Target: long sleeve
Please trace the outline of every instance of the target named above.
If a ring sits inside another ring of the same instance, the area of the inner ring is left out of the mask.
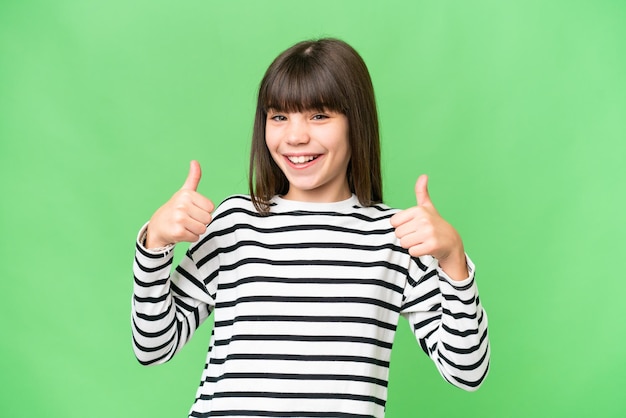
[[[151,365],[169,360],[183,345],[214,307],[214,326],[206,362],[189,416],[327,416],[331,410],[335,416],[384,417],[392,346],[400,312],[410,320],[418,340],[448,381],[469,391],[480,386],[490,363],[486,319],[477,296],[473,275],[464,282],[451,282],[432,257],[413,258],[396,241],[394,230],[388,223],[393,210],[386,206],[361,207],[356,196],[344,202],[322,203],[297,202],[274,197],[270,215],[260,217],[248,196],[235,195],[220,203],[204,236],[191,247],[176,269],[172,269],[172,254],[149,252],[138,243],[135,262],[135,287],[133,299],[133,330],[135,351],[140,362]]]
[[[170,360],[189,340],[195,331],[209,315],[215,302],[201,279],[195,263],[189,251],[176,269],[172,269],[173,252],[169,251],[157,253],[145,249],[138,238],[133,268],[134,280],[131,314],[134,352],[139,362],[144,365],[160,364]],[[143,235],[144,227],[138,236]]]
[[[465,390],[472,391],[478,389],[488,373],[490,357],[490,350],[487,327],[487,316],[481,304],[475,279],[475,269],[471,260],[467,259],[470,276],[462,281],[453,281],[439,268],[436,260],[431,257],[424,257],[420,259],[414,259],[417,269],[412,269],[421,275],[416,281],[411,280],[405,292],[405,300],[401,312],[408,320],[422,348],[435,363],[441,375],[452,384]]]

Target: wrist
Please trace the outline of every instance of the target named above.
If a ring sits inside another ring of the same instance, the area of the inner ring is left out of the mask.
[[[140,239],[140,241],[144,248],[154,252],[163,252],[171,250],[175,244],[173,243],[167,243],[157,240],[153,239],[150,233],[149,226],[145,231],[143,235]]]
[[[452,280],[459,281],[465,280],[469,276],[469,272],[466,257],[462,247],[460,250],[450,254],[446,257],[438,260],[439,266]]]

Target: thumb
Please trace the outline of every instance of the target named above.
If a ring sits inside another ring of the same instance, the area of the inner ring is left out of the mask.
[[[191,160],[189,172],[182,189],[196,191],[202,175],[200,164],[197,162],[199,161]]]
[[[428,176],[424,174],[418,178],[415,186],[415,190],[416,198],[418,206],[428,206],[428,205],[432,206],[432,202],[428,190]]]

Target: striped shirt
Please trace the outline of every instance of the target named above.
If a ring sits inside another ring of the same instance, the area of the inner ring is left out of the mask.
[[[468,259],[470,278],[456,283],[446,276],[433,257],[412,258],[400,245],[388,218],[398,211],[382,204],[363,208],[354,195],[346,201],[331,203],[305,203],[274,197],[270,215],[259,216],[248,196],[236,195],[225,200],[216,211],[206,233],[192,245],[178,267],[172,269],[172,252],[155,253],[145,249],[138,240],[134,269],[134,292],[132,304],[133,348],[140,363],[147,365],[167,362],[183,347],[201,323],[213,312],[214,324],[206,365],[189,417],[227,416],[232,417],[384,417],[390,356],[399,315],[407,318],[420,345],[447,381],[466,390],[476,390],[487,374],[490,354],[487,332],[487,317],[479,301],[472,262]]]

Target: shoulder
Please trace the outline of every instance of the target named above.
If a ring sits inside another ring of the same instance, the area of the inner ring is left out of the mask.
[[[255,209],[249,196],[241,194],[228,196],[220,203],[212,214],[212,219],[208,226],[206,231],[202,237],[192,246],[191,251],[193,253],[199,250],[203,253],[210,251],[205,248],[218,247],[228,241],[230,235],[243,225],[255,223],[255,218],[260,216]]]
[[[238,217],[244,217],[248,218],[253,217],[259,217],[261,216],[255,208],[249,195],[239,194],[235,194],[227,197],[218,205],[213,213],[213,223],[220,220],[229,219],[231,223],[233,216]]]
[[[388,222],[393,215],[399,211],[398,209],[389,206],[383,203],[378,203],[368,206],[364,206],[360,204],[354,205],[351,209],[351,216],[362,219],[363,221],[376,222]]]
[[[213,214],[214,218],[219,216],[223,216],[228,213],[239,210],[246,211],[252,211],[256,213],[256,211],[252,203],[250,196],[242,194],[235,194],[227,197],[218,205]]]
[[[392,215],[400,210],[392,207],[391,207],[384,203],[377,203],[370,206],[355,205],[353,209],[367,213],[373,216],[383,216]]]

